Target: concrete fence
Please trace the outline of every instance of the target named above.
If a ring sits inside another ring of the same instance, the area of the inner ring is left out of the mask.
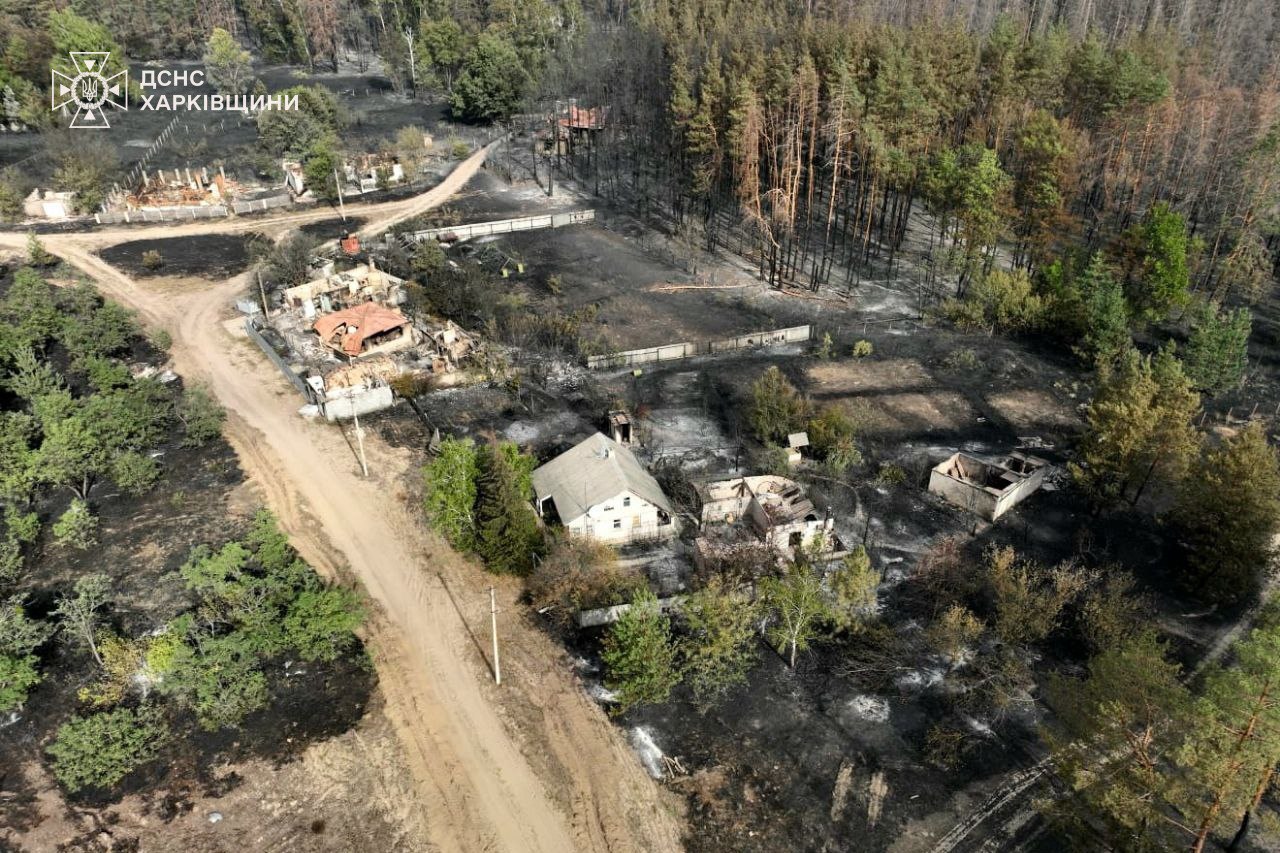
[[[159,207],[95,214],[95,221],[100,224],[108,224],[146,222],[187,221],[200,219],[221,218],[228,216],[228,209],[221,205],[212,205],[208,206],[179,206]]]
[[[230,209],[236,214],[243,214],[290,206],[293,202],[291,196],[285,194],[268,198],[233,202]]]
[[[311,387],[301,376],[300,377],[262,334],[258,325],[260,321],[254,317],[245,319],[245,329],[248,335],[280,371],[283,375],[299,392],[308,404],[320,403]]]
[[[453,241],[495,235],[550,228],[556,228],[589,222],[595,220],[595,210],[590,210],[534,216],[434,228],[399,235],[407,242],[419,243],[429,239]]]
[[[695,343],[684,342],[588,357],[587,366],[591,369],[599,369],[627,367],[677,360],[698,355],[727,352],[744,349],[812,340],[813,330],[811,324],[783,329],[748,333],[724,340]]]

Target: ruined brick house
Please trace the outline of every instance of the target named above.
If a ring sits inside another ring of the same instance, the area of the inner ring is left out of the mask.
[[[284,300],[288,307],[302,310],[303,316],[309,318],[346,307],[353,307],[368,300],[395,307],[404,301],[404,280],[379,269],[372,263],[358,265],[350,270],[334,273],[331,263],[320,269],[318,278],[284,290]]]
[[[703,505],[701,518],[703,534],[695,544],[695,560],[701,565],[713,561],[717,555],[744,545],[765,544],[783,557],[794,558],[798,549],[805,548],[816,556],[832,558],[843,553],[843,547],[834,533],[834,519],[816,508],[801,485],[790,479],[774,475],[758,475],[711,482],[703,485],[699,490]]]
[[[955,453],[933,468],[930,474],[928,490],[949,502],[990,521],[995,520],[1040,488],[1050,467],[1049,461],[1015,450],[1006,456],[989,461],[961,452]]]

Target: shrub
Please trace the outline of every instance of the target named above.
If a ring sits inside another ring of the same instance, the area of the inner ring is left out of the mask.
[[[55,540],[59,545],[83,549],[90,547],[97,542],[98,520],[93,514],[84,500],[75,498],[52,527]]]
[[[607,545],[587,538],[574,538],[567,535],[555,537],[546,557],[537,564],[529,579],[528,588],[532,605],[562,627],[567,627],[579,610],[615,605],[631,598],[644,582],[636,573],[619,567],[615,552]]]
[[[969,741],[967,734],[954,726],[942,723],[931,726],[926,734],[924,752],[926,760],[946,770],[953,770],[959,765],[968,749]]]
[[[1025,271],[995,270],[988,274],[977,278],[962,300],[952,299],[943,304],[943,313],[961,328],[983,329],[991,333],[998,331],[1022,331],[1036,328],[1043,322],[1045,311],[1043,300],[1033,292],[1032,284]]]
[[[432,389],[432,380],[429,373],[410,372],[401,374],[393,378],[389,384],[396,396],[405,399],[411,399],[426,393]]]
[[[199,447],[220,435],[227,413],[204,385],[194,385],[185,389],[175,408],[175,413],[184,426],[184,434],[182,445],[186,447]]]
[[[302,591],[290,605],[284,620],[286,642],[308,661],[334,661],[355,642],[354,632],[363,621],[363,612],[357,595],[349,590],[332,587],[324,589]]]
[[[87,717],[74,716],[59,728],[56,738],[46,750],[52,758],[54,774],[69,791],[74,792],[87,787],[110,788],[134,770],[155,758],[170,736],[168,727],[157,708],[145,706],[136,710],[121,708]]]
[[[467,158],[471,152],[470,146],[465,142],[461,140],[453,140],[450,144],[450,154],[453,159],[459,160],[463,160]]]
[[[143,253],[141,260],[143,267],[152,271],[157,270],[163,266],[165,262],[161,253],[156,250],[148,250]]]
[[[855,442],[854,424],[842,408],[835,405],[828,405],[823,407],[815,417],[809,420],[807,429],[812,448],[830,472],[837,475],[861,461],[861,454]]]
[[[953,661],[970,645],[980,637],[984,629],[983,623],[963,605],[953,604],[946,610],[930,625],[925,634],[926,640],[931,647],[941,655],[949,660]]]
[[[949,370],[962,371],[969,371],[976,370],[980,365],[980,360],[976,352],[970,348],[963,348],[951,352],[943,361],[943,366]]]
[[[893,463],[883,462],[879,467],[875,481],[877,485],[889,487],[901,485],[905,483],[908,479],[906,471],[899,465]]]
[[[29,264],[33,267],[40,268],[52,266],[58,259],[47,251],[42,243],[34,232],[29,232],[27,239],[27,252]]]
[[[8,536],[20,543],[27,544],[34,542],[40,531],[39,515],[35,512],[21,512],[11,506],[5,508],[4,518]]]
[[[784,439],[788,434],[799,429],[808,416],[810,408],[807,400],[802,397],[776,366],[771,366],[752,384],[752,398],[749,419],[756,437],[765,442]]]
[[[173,341],[172,336],[167,330],[161,329],[157,329],[149,336],[149,340],[152,346],[157,350],[161,352],[167,352],[172,346]]]
[[[134,496],[141,496],[151,489],[160,476],[160,468],[157,462],[149,456],[135,452],[127,452],[120,455],[112,465],[112,476],[117,486],[125,492]]]
[[[861,339],[853,344],[852,355],[858,358],[864,358],[873,354],[873,344],[869,340]]]

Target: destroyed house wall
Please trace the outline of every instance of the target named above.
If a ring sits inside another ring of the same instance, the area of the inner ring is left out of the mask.
[[[927,490],[954,504],[992,522],[1040,488],[1048,469],[1047,461],[1017,452],[997,462],[989,462],[961,453],[956,453],[932,469]]]

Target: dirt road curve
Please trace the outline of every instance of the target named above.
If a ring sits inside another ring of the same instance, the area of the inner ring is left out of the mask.
[[[89,274],[108,295],[137,309],[147,324],[167,329],[173,335],[173,361],[180,374],[208,382],[230,413],[228,433],[247,473],[264,487],[272,507],[304,556],[331,577],[355,576],[377,607],[367,632],[389,711],[418,781],[434,848],[444,851],[663,851],[680,849],[678,820],[601,712],[577,689],[553,645],[517,616],[514,587],[502,589],[507,608],[503,688],[492,687],[472,631],[488,630],[480,605],[483,580],[453,552],[422,530],[395,483],[411,460],[373,441],[370,448],[373,478],[363,479],[340,432],[332,426],[306,423],[295,414],[301,401],[247,341],[231,338],[222,325],[231,300],[244,290],[245,275],[213,285],[193,281],[160,287],[138,283],[93,253],[120,240],[289,226],[333,214],[325,211],[241,222],[201,223],[146,229],[116,229],[41,238],[48,249]],[[464,162],[439,187],[412,199],[350,209],[365,218],[368,234],[441,203],[463,185],[483,162],[483,150]],[[24,235],[0,233],[0,246],[21,247]]]

